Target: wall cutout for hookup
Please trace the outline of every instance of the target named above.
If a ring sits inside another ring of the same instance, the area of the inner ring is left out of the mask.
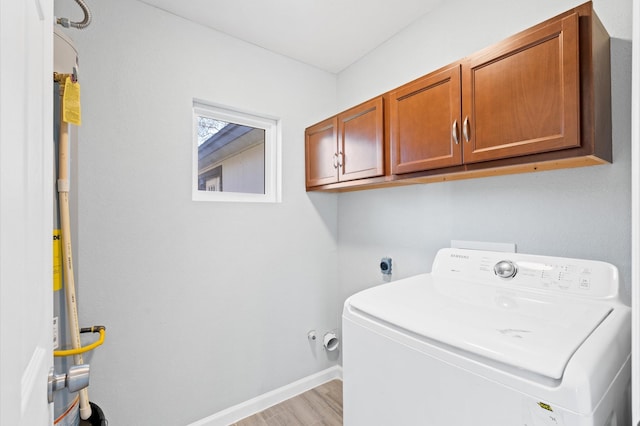
[[[381,273],[387,275],[391,275],[392,273],[392,259],[389,257],[385,257],[381,259],[380,263],[380,267]]]
[[[339,340],[337,336],[334,332],[327,332],[324,336],[323,340],[323,344],[325,349],[330,352],[334,351],[338,348],[339,344]]]

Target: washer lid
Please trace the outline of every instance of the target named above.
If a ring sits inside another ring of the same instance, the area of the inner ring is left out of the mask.
[[[555,379],[560,379],[570,358],[582,343],[613,309],[609,303],[575,298],[567,298],[480,284],[475,282],[454,280],[423,274],[365,290],[350,297],[347,304],[365,314],[383,321],[392,326],[484,357]]]

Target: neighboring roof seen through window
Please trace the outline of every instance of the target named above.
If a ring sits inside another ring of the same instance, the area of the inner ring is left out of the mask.
[[[198,146],[205,142],[209,137],[215,134],[223,128],[229,123],[211,118],[199,116],[198,119]]]

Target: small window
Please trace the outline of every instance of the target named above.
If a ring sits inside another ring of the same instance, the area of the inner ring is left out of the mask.
[[[280,202],[279,122],[273,118],[262,117],[222,107],[194,101],[193,108],[193,199],[197,201],[235,201],[258,202]]]

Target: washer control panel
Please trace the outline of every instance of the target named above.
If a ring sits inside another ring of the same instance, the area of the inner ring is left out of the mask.
[[[619,284],[618,272],[615,266],[605,262],[546,256],[461,249],[440,249],[434,261],[432,273],[435,276],[442,276],[472,281],[476,281],[481,284],[493,284],[517,288],[525,288],[579,295],[597,298],[617,297]]]

